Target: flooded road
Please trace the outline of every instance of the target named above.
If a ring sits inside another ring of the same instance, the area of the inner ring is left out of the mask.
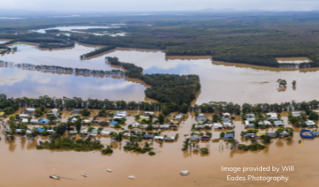
[[[189,151],[181,151],[183,142],[186,138],[183,134],[190,134],[191,126],[195,120],[192,113],[188,119],[182,123],[178,131],[163,131],[162,135],[174,136],[179,133],[178,141],[170,143],[164,142],[162,146],[156,141],[151,145],[156,153],[155,156],[124,151],[122,148],[127,140],[124,140],[120,143],[112,143],[114,150],[113,155],[102,156],[98,151],[90,152],[35,150],[36,141],[29,141],[18,136],[14,143],[7,143],[2,133],[0,144],[1,156],[0,163],[2,176],[0,182],[0,186],[23,186],[27,187],[36,186],[68,187],[73,186],[85,187],[90,186],[98,187],[107,186],[126,186],[147,187],[151,186],[160,187],[165,186],[169,187],[174,186],[198,186],[202,187],[211,186],[287,186],[316,185],[319,164],[316,162],[319,152],[316,148],[319,142],[319,138],[312,140],[303,140],[304,146],[298,145],[299,136],[296,131],[292,141],[288,143],[285,139],[272,138],[272,143],[263,150],[254,152],[232,151],[223,141],[217,142],[199,142],[199,147],[209,147],[210,154],[205,156]],[[295,166],[295,172],[253,172],[237,173],[221,171],[221,166],[232,167],[255,167],[260,166],[276,166],[291,165]],[[254,182],[250,181],[240,182],[227,182],[226,175],[239,176],[255,175],[270,176],[279,176],[283,175],[289,178],[288,182]],[[240,131],[244,130],[244,125],[238,120],[235,124],[235,139],[246,144],[250,143],[240,138]],[[61,178],[58,182],[49,178],[52,173],[53,167]],[[110,137],[99,137],[103,144],[110,144]],[[187,176],[178,175],[181,170],[187,170],[191,173]],[[127,124],[134,122],[134,117],[128,117]],[[212,131],[214,136],[219,135],[221,130]],[[133,180],[128,179],[128,175],[133,175],[137,178]],[[90,176],[85,178],[81,175],[84,171]],[[286,126],[290,126],[287,122],[287,117],[283,117]],[[107,172],[106,169],[112,169],[112,173]],[[225,149],[219,149],[221,143]],[[206,114],[210,119],[213,114]],[[111,127],[106,129],[114,131]],[[274,131],[274,128],[267,131]]]

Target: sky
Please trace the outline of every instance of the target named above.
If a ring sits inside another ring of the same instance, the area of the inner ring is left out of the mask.
[[[261,10],[284,11],[306,11],[319,10],[319,0],[7,0],[0,0],[1,10],[17,10],[40,11],[96,11],[100,12],[119,11],[187,11],[209,9],[233,9],[241,11],[258,9]],[[5,1],[5,3],[1,3],[1,1]]]

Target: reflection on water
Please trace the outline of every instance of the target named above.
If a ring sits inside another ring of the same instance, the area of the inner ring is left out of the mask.
[[[212,101],[224,101],[237,103],[241,104],[246,102],[251,103],[260,103],[264,102],[273,103],[278,103],[295,100],[297,102],[305,100],[304,96],[307,95],[307,100],[316,99],[319,88],[318,82],[319,80],[318,68],[305,69],[299,70],[273,68],[240,64],[227,63],[212,61],[211,57],[207,56],[191,57],[166,56],[163,51],[126,49],[122,48],[85,60],[80,60],[80,56],[95,49],[97,47],[76,44],[74,48],[68,49],[48,51],[49,50],[42,51],[33,46],[25,45],[18,45],[18,52],[7,54],[1,57],[1,60],[21,64],[23,63],[37,65],[58,66],[66,68],[111,71],[120,67],[112,66],[105,62],[105,56],[118,57],[120,61],[133,63],[144,68],[144,74],[158,73],[179,74],[196,74],[200,76],[201,88],[197,98],[193,103],[199,104]],[[4,91],[7,95],[18,97],[24,96],[31,97],[36,97],[48,94],[49,96],[62,97],[77,97],[115,100],[138,101],[143,101],[145,97],[144,91],[147,85],[140,81],[122,77],[102,78],[105,76],[86,76],[86,74],[78,73],[74,76],[60,73],[56,74],[45,74],[35,71],[23,71],[19,69],[0,68],[0,89]],[[277,79],[285,79],[288,83],[286,88],[282,88],[278,89]],[[299,89],[292,87],[292,80],[296,80]],[[78,77],[84,75],[86,77]]]

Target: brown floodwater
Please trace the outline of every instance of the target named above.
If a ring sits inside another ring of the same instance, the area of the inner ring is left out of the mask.
[[[27,96],[28,97],[38,97],[42,95],[46,95],[58,97],[75,97],[105,99],[113,100],[138,101],[145,101],[145,96],[144,91],[148,86],[142,81],[131,79],[121,76],[87,76],[80,74],[46,71],[31,71],[26,69],[18,68],[15,65],[25,63],[36,65],[51,65],[74,68],[81,68],[93,70],[105,70],[120,69],[120,67],[112,66],[105,61],[105,56],[118,57],[120,61],[133,63],[144,68],[144,74],[158,73],[179,74],[196,74],[200,76],[201,90],[193,103],[201,104],[205,102],[216,101],[222,101],[238,103],[280,103],[294,100],[298,102],[317,99],[317,94],[319,90],[319,85],[315,83],[319,81],[318,68],[302,69],[285,69],[212,61],[212,58],[208,56],[166,56],[163,51],[140,49],[130,49],[120,48],[94,57],[89,59],[80,60],[80,56],[93,50],[97,47],[87,45],[77,44],[73,48],[50,50],[39,50],[36,46],[32,46],[23,44],[18,44],[18,51],[0,56],[0,60],[11,62],[13,65],[0,68],[0,90],[10,96],[17,97]],[[288,83],[286,88],[280,88],[276,81],[279,79],[285,79]],[[297,83],[296,87],[291,86],[294,79]]]
[[[210,153],[206,157],[191,151],[181,151],[183,142],[188,136],[184,137],[185,134],[190,134],[191,125],[195,122],[194,116],[191,112],[178,130],[163,131],[162,135],[174,136],[179,132],[179,137],[177,141],[169,143],[165,142],[161,146],[157,141],[151,144],[157,154],[151,157],[147,154],[139,154],[123,150],[126,140],[122,142],[111,142],[109,137],[97,136],[103,144],[113,145],[114,149],[113,155],[102,156],[99,151],[84,152],[66,151],[36,150],[36,144],[42,138],[32,141],[26,140],[26,138],[17,136],[14,142],[9,143],[4,140],[4,136],[2,133],[0,142],[1,156],[0,162],[1,168],[1,176],[0,185],[8,187],[19,186],[29,187],[34,186],[45,186],[64,187],[77,186],[81,187],[92,186],[132,186],[144,187],[153,186],[157,187],[168,186],[197,186],[201,187],[212,186],[285,186],[316,185],[319,164],[316,164],[316,159],[319,153],[317,147],[319,139],[303,140],[303,146],[298,144],[299,136],[297,130],[290,144],[284,139],[275,138],[263,151],[247,152],[232,150],[223,141],[215,142],[198,142],[199,147],[209,147]],[[221,171],[221,166],[228,167],[284,166],[293,165],[296,171],[275,173],[271,172],[253,172],[237,173]],[[227,182],[227,175],[240,176],[254,175],[259,176],[282,176],[289,177],[288,182],[255,182],[251,181],[241,182]],[[242,143],[249,145],[249,141],[240,139],[240,133],[245,127],[240,121],[235,121],[235,138]],[[54,167],[61,179],[57,181],[49,178]],[[133,123],[135,114],[142,111],[130,111],[130,116],[127,120],[127,124]],[[187,170],[191,173],[187,176],[178,175],[181,170]],[[212,130],[214,136],[218,136],[221,130]],[[133,180],[128,179],[128,175],[133,175],[137,178]],[[286,126],[290,126],[287,122],[287,117],[283,117]],[[80,176],[84,172],[88,174],[87,178]],[[116,131],[112,128],[106,127],[105,130]],[[204,114],[210,118],[214,114]],[[112,169],[112,173],[107,172],[106,169]],[[274,127],[267,131],[275,131]],[[223,150],[219,146],[223,144]]]

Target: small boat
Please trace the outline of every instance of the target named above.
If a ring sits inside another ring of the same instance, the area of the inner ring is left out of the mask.
[[[87,177],[88,177],[88,175],[84,173],[83,172],[82,176]]]
[[[54,179],[58,179],[56,180],[60,179],[60,176],[55,175],[55,168],[53,168],[53,175],[50,176],[50,178]]]
[[[187,170],[183,170],[185,171],[181,171],[180,174],[183,175],[188,175],[189,173],[189,171]]]
[[[135,176],[131,175],[132,176],[128,176],[129,179],[135,179]]]
[[[108,172],[112,172],[112,170],[111,169],[107,169]]]

